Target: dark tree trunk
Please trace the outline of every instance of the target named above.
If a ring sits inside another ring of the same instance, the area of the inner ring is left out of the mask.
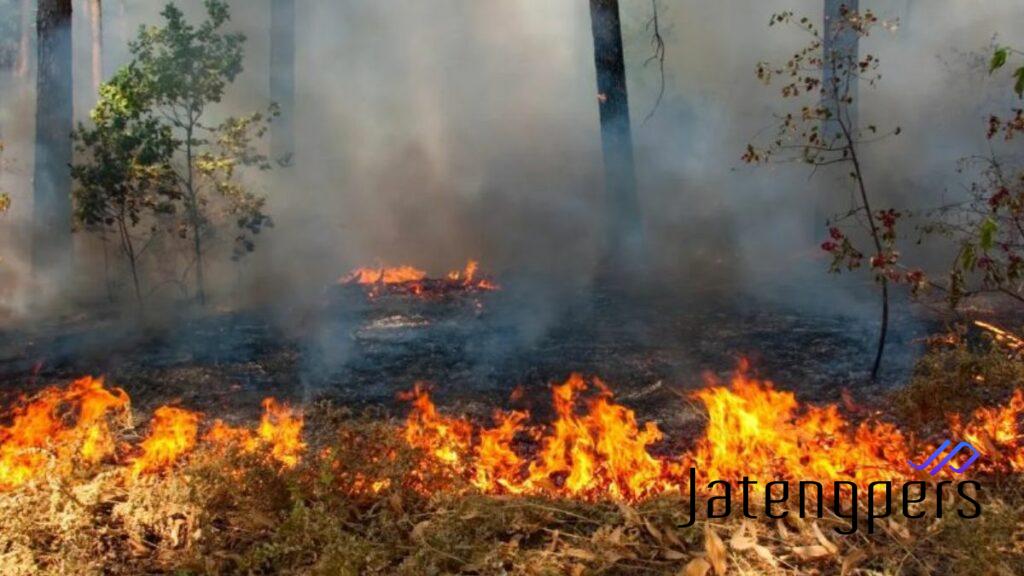
[[[271,156],[281,162],[289,162],[294,152],[294,125],[295,77],[294,73],[295,55],[295,9],[294,0],[271,0],[270,98],[280,107],[280,115],[271,126]]]
[[[854,129],[857,125],[856,111],[857,85],[855,74],[845,74],[844,68],[855,64],[859,56],[859,34],[844,23],[844,11],[859,11],[859,0],[825,0],[823,31],[823,96],[822,105],[830,111],[833,119],[825,122],[823,128],[823,134],[829,141],[842,135],[838,123],[835,119],[839,113],[844,113],[844,121]],[[844,105],[838,100],[846,95],[852,97],[852,102]]]
[[[637,195],[626,80],[618,0],[590,0],[590,10],[598,93],[607,200],[608,254],[609,264],[614,268],[636,263],[640,253],[642,240]]]
[[[71,261],[71,181],[70,166],[72,155],[73,106],[71,21],[72,7],[71,0],[39,0],[37,12],[37,87],[36,136],[34,178],[32,260],[34,272],[48,282],[61,282],[67,280]]]

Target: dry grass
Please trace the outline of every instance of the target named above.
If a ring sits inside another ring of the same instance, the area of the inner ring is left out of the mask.
[[[112,463],[68,474],[66,461],[45,480],[0,495],[0,572],[5,575],[265,574],[370,575],[474,574],[486,575],[649,574],[696,576],[711,574],[979,575],[1024,574],[1024,483],[1020,477],[987,478],[981,496],[984,512],[979,519],[967,520],[948,514],[943,518],[911,521],[900,516],[881,522],[876,533],[839,536],[832,529],[839,519],[801,520],[795,512],[783,520],[743,520],[737,509],[729,520],[700,520],[687,529],[678,527],[689,519],[688,501],[674,495],[635,504],[481,495],[443,469],[428,469],[397,433],[400,424],[376,414],[356,415],[321,404],[306,413],[308,454],[296,469],[283,469],[255,455],[219,452],[204,446],[171,473],[130,482]],[[913,383],[897,399],[901,409],[924,420],[952,408],[936,399],[948,393],[980,404],[1003,395],[1024,378],[1022,367],[995,348],[936,347],[923,359]],[[957,402],[958,411],[974,408]]]
[[[886,521],[874,535],[837,536],[830,520],[800,520],[795,513],[781,521],[731,519],[699,522],[689,528],[677,527],[690,517],[686,501],[671,495],[635,505],[479,495],[438,469],[414,472],[420,461],[394,432],[397,423],[351,416],[321,406],[309,418],[311,437],[320,448],[295,470],[282,470],[257,458],[202,449],[174,473],[130,483],[115,469],[76,479],[55,479],[0,495],[0,561],[4,574],[280,574],[351,575],[492,574],[496,575],[597,574],[765,574],[1024,574],[1024,490],[1019,479],[1007,479],[985,491],[985,513],[978,520]],[[391,478],[391,484],[374,494],[369,479]]]

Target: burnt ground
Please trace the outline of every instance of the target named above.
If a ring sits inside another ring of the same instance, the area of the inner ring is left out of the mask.
[[[754,372],[810,401],[837,401],[844,387],[859,401],[878,401],[879,393],[906,381],[929,325],[897,305],[883,375],[876,384],[865,377],[874,350],[876,325],[837,313],[809,313],[747,297],[702,296],[689,298],[673,294],[624,295],[587,291],[545,299],[511,285],[501,292],[468,294],[426,300],[401,296],[383,296],[370,301],[359,287],[331,287],[317,307],[283,321],[281,312],[255,311],[201,314],[175,324],[174,329],[132,327],[112,318],[86,317],[0,333],[0,402],[6,405],[19,393],[86,374],[104,374],[110,383],[127,389],[136,408],[144,412],[171,402],[229,419],[255,418],[262,398],[270,395],[297,403],[324,398],[355,408],[381,405],[394,412],[402,409],[395,396],[418,381],[431,382],[440,405],[483,418],[495,407],[509,407],[510,392],[521,386],[523,399],[514,405],[543,413],[548,403],[548,385],[576,371],[601,377],[642,420],[656,420],[667,430],[687,426],[696,416],[686,406],[686,390],[703,386],[705,373],[728,377],[742,355],[750,359]]]

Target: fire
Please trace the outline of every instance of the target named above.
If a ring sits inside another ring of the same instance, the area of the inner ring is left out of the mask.
[[[0,428],[0,490],[9,490],[41,477],[46,473],[48,464],[55,459],[59,463],[68,463],[74,460],[89,464],[96,463],[114,452],[115,444],[108,419],[115,415],[127,416],[129,412],[129,398],[122,389],[105,389],[101,378],[84,377],[75,381],[66,389],[51,387],[40,393],[35,399],[13,408],[10,426]]]
[[[479,264],[476,260],[469,260],[463,269],[452,271],[442,278],[430,278],[424,271],[412,266],[404,265],[393,267],[366,267],[358,268],[339,279],[338,283],[345,285],[359,285],[369,288],[370,297],[376,297],[386,292],[418,296],[441,295],[462,291],[491,291],[499,289],[498,285],[489,280],[478,276]]]
[[[422,384],[417,383],[411,392],[401,395],[400,398],[412,402],[412,410],[407,419],[404,434],[406,441],[412,446],[423,450],[437,460],[448,465],[459,465],[470,443],[472,431],[472,426],[468,421],[444,416],[439,413]]]
[[[273,398],[268,398],[263,401],[264,413],[256,433],[260,441],[270,449],[270,456],[279,463],[290,468],[297,465],[307,445],[302,441],[303,419],[289,406],[279,403]]]
[[[303,418],[297,411],[273,398],[266,398],[262,403],[264,410],[260,423],[255,431],[245,428],[231,426],[217,419],[204,437],[205,441],[220,447],[237,447],[245,453],[254,453],[262,449],[267,451],[271,459],[288,468],[296,467],[307,445],[302,441]]]
[[[1024,431],[1019,423],[1024,417],[1024,390],[1018,389],[1007,404],[1001,407],[981,408],[974,412],[967,426],[961,424],[958,418],[952,418],[952,428],[962,438],[988,455],[996,457],[988,459],[994,461],[996,468],[1007,469],[1014,472],[1024,472],[1024,450],[1021,446],[1021,442],[1024,437]]]
[[[792,393],[774,390],[772,383],[753,380],[747,376],[745,366],[741,366],[728,387],[713,384],[695,394],[708,411],[708,425],[704,436],[697,444],[693,457],[694,466],[714,478],[738,480],[745,476],[756,481],[813,479],[822,482],[850,480],[865,484],[875,480],[898,479],[907,474],[904,436],[894,427],[883,423],[864,423],[855,427],[844,419],[834,405],[823,407],[801,407]]]
[[[400,284],[410,282],[416,282],[426,278],[427,274],[423,271],[411,266],[402,265],[397,267],[357,268],[341,279],[341,283],[352,283],[366,285],[371,285],[379,283],[386,284]]]
[[[408,478],[389,473],[377,476],[334,462],[354,493],[376,494],[400,484],[428,490],[454,488],[456,484],[416,482],[428,478],[422,472],[439,470],[465,479],[465,485],[487,494],[526,495],[634,501],[685,489],[686,469],[696,467],[702,477],[737,481],[745,477],[761,485],[772,480],[852,481],[862,485],[878,480],[905,480],[915,475],[907,463],[920,453],[913,440],[888,423],[868,421],[854,425],[834,406],[802,405],[792,393],[774,389],[773,383],[752,378],[743,364],[727,385],[709,377],[707,386],[692,395],[707,410],[707,428],[688,451],[671,450],[656,422],[640,422],[632,410],[618,403],[605,383],[573,374],[563,383],[551,387],[554,418],[547,424],[534,422],[527,411],[495,411],[491,427],[478,427],[466,418],[446,415],[439,411],[422,383],[401,397],[411,403],[411,410],[397,437],[366,439],[366,462],[393,463],[395,450],[386,448],[388,442],[404,442],[420,452],[419,462]],[[218,419],[205,427],[202,414],[172,405],[156,408],[145,438],[133,449],[119,450],[113,425],[116,416],[129,428],[130,402],[124,390],[104,388],[102,379],[86,377],[63,388],[52,387],[12,408],[0,433],[0,490],[11,490],[56,471],[65,474],[80,464],[110,463],[124,466],[125,479],[166,472],[203,447],[214,450],[231,449],[258,456],[284,470],[298,467],[307,452],[302,413],[270,397],[263,401],[263,413],[256,427],[232,426]],[[955,437],[968,441],[986,456],[979,470],[993,472],[1024,472],[1023,428],[1024,390],[1018,390],[1005,406],[977,409],[964,424],[954,417],[950,425]],[[312,459],[321,460],[330,454],[322,449]],[[130,453],[135,457],[121,461],[118,455]]]
[[[890,423],[871,421],[855,424],[844,418],[836,406],[800,405],[793,393],[776,390],[771,382],[750,378],[744,363],[726,386],[710,378],[707,386],[692,395],[707,409],[707,429],[689,452],[657,457],[651,450],[664,439],[655,422],[639,423],[633,411],[615,402],[611,391],[597,379],[589,383],[576,373],[552,390],[555,419],[547,426],[532,424],[528,412],[495,412],[493,428],[476,428],[466,419],[441,415],[421,384],[405,397],[413,403],[404,430],[406,440],[432,463],[448,467],[482,492],[493,494],[534,494],[585,499],[611,498],[632,501],[681,489],[685,470],[692,466],[704,477],[736,482],[745,477],[761,486],[772,480],[852,481],[862,486],[881,480],[905,481],[915,474],[906,462],[919,453],[911,440]],[[1020,420],[1024,413],[1024,391],[1018,391],[1008,406],[976,411],[961,436],[992,456],[1002,454],[1014,472],[1024,470]],[[536,446],[532,452],[523,444]]]
[[[155,411],[149,435],[140,445],[142,453],[134,462],[131,469],[132,478],[144,473],[157,472],[169,468],[183,456],[194,449],[197,439],[199,422],[201,418],[199,414],[185,409],[167,406],[162,406]]]
[[[565,383],[553,388],[553,400],[557,418],[547,429],[526,425],[529,415],[525,412],[496,413],[496,427],[475,431],[467,420],[440,415],[424,388],[418,386],[407,397],[413,404],[406,423],[405,436],[411,446],[422,449],[436,461],[467,473],[473,485],[485,492],[520,494],[558,494],[590,499],[605,496],[628,499],[635,499],[671,488],[665,464],[648,453],[648,447],[662,439],[662,434],[654,423],[638,425],[634,412],[613,402],[610,390],[598,380],[592,381],[597,395],[583,402],[580,397],[590,388],[581,375],[573,374]],[[539,449],[536,459],[523,458],[513,447],[516,436],[521,434],[537,441]]]
[[[64,387],[49,387],[30,400],[24,398],[7,413],[8,426],[0,426],[0,491],[12,490],[54,472],[65,475],[81,465],[95,465],[107,459],[116,462],[119,451],[112,424],[116,421],[124,430],[130,427],[130,398],[121,388],[105,388],[102,378],[84,377]],[[155,410],[147,434],[134,451],[138,456],[126,463],[128,476],[135,479],[144,474],[166,471],[187,456],[202,443],[214,446],[237,445],[247,453],[264,452],[268,459],[288,468],[297,466],[307,446],[302,439],[303,419],[298,411],[272,398],[263,400],[264,412],[256,429],[230,427],[218,419],[201,438],[202,414],[178,407],[162,406]]]

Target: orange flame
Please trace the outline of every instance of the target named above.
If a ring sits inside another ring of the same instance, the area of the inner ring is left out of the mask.
[[[140,444],[142,452],[132,465],[131,474],[134,479],[143,473],[152,473],[168,469],[182,457],[193,449],[196,445],[200,415],[195,412],[180,408],[168,406],[162,406],[155,411],[149,435]]]
[[[10,490],[42,476],[51,457],[67,462],[76,458],[85,463],[95,463],[114,452],[115,444],[107,419],[114,414],[129,415],[129,399],[126,393],[118,388],[107,390],[100,378],[84,377],[73,382],[65,389],[53,387],[43,391],[33,400],[13,409],[11,425],[0,428],[0,490]]]
[[[709,386],[693,394],[708,411],[707,429],[691,451],[673,456],[655,456],[650,449],[663,438],[654,422],[639,424],[633,411],[614,402],[610,390],[596,379],[591,386],[578,374],[553,389],[555,420],[547,427],[529,424],[527,412],[495,413],[496,426],[477,430],[467,420],[441,415],[421,385],[407,396],[413,403],[404,432],[409,445],[423,450],[427,459],[465,476],[473,486],[485,493],[542,494],[589,499],[606,498],[634,500],[681,489],[684,469],[693,466],[708,478],[737,481],[745,477],[762,485],[773,480],[853,481],[862,486],[877,480],[905,480],[915,475],[907,463],[914,454],[910,439],[889,423],[868,421],[855,425],[844,418],[836,406],[801,405],[792,393],[774,390],[773,384],[748,377],[744,363],[727,387],[709,379]],[[977,411],[962,436],[978,446],[997,445],[1015,471],[1024,470],[1024,451],[1020,450],[1021,428],[1018,423],[1024,412],[1024,391],[1019,391],[1007,407]],[[516,439],[531,439],[539,446],[534,455],[516,447]],[[590,399],[580,401],[589,388],[597,389]]]
[[[1024,390],[1017,389],[1007,405],[1001,407],[981,408],[974,412],[969,423],[965,427],[956,416],[952,418],[951,427],[964,439],[987,455],[992,468],[1008,470],[1015,472],[1024,472],[1024,448],[1020,445],[1024,437],[1024,431],[1019,424],[1024,416]]]
[[[443,293],[447,291],[464,290],[491,291],[499,289],[498,285],[484,278],[478,278],[479,263],[474,260],[469,260],[463,269],[451,271],[443,279],[428,278],[426,272],[412,266],[406,265],[394,267],[359,267],[340,279],[337,283],[358,285],[370,287],[369,296],[374,297],[379,295],[387,289],[400,293],[422,296],[432,293]]]
[[[801,407],[792,393],[774,390],[771,382],[760,382],[747,377],[745,365],[733,377],[730,388],[713,385],[694,393],[708,410],[709,422],[703,439],[698,442],[693,458],[694,465],[711,477],[736,481],[744,477],[761,482],[779,479],[811,479],[823,482],[845,480],[865,483],[876,480],[898,479],[907,475],[905,439],[896,427],[883,423],[865,423],[855,427],[843,418],[835,405]]]
[[[270,456],[275,460],[286,467],[291,468],[297,465],[306,446],[302,440],[303,418],[288,406],[277,402],[274,398],[266,398],[263,402],[264,413],[257,431],[257,435],[261,442],[270,448]]]
[[[357,268],[341,279],[340,283],[350,283],[368,285],[380,283],[385,284],[398,284],[423,280],[427,276],[426,272],[411,266],[403,265],[404,266],[371,268],[367,267]]]
[[[306,446],[302,440],[303,418],[295,410],[273,398],[265,398],[262,403],[264,410],[260,423],[255,431],[247,428],[233,427],[218,419],[214,423],[204,437],[205,441],[221,447],[236,446],[246,453],[253,453],[261,449],[267,449],[271,459],[286,467],[291,468],[297,465]]]

